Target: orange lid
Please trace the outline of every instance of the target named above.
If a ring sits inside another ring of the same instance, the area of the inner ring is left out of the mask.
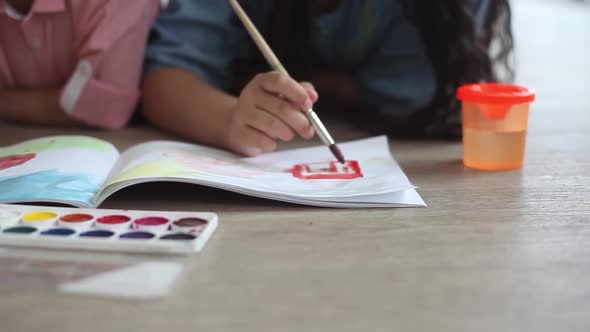
[[[464,85],[459,88],[457,92],[457,98],[462,101],[475,103],[490,104],[521,104],[533,102],[535,99],[535,91],[518,85],[494,83],[479,83],[475,84]]]

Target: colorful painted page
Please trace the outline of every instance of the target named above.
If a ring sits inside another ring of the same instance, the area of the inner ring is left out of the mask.
[[[0,149],[0,202],[6,203],[35,202],[50,202],[68,204],[76,206],[92,206],[95,197],[104,183],[119,156],[118,151],[109,143],[92,137],[82,136],[58,136],[36,139]]]
[[[252,158],[244,158],[225,151],[203,146],[183,143],[162,141],[140,144],[128,150],[121,155],[95,205],[99,205],[103,200],[116,191],[137,183],[159,181],[185,182],[209,186],[259,197],[315,206],[350,207],[424,206],[424,203],[391,155],[386,137],[382,136],[338,145],[348,160],[344,165],[335,160],[326,146],[321,146],[271,153]]]

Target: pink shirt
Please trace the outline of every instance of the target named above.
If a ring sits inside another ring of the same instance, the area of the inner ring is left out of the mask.
[[[30,89],[41,88],[62,88],[60,103],[63,111],[91,126],[113,129],[125,126],[134,111],[139,95],[139,85],[148,33],[158,11],[158,0],[35,0],[31,11],[26,15],[21,15],[4,0],[0,0],[0,88]]]

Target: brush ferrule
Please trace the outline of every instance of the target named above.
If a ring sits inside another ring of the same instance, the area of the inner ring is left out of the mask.
[[[331,145],[335,144],[335,143],[331,136],[317,115],[313,110],[314,109],[309,109],[306,113],[306,115],[311,123],[317,134],[325,145]]]

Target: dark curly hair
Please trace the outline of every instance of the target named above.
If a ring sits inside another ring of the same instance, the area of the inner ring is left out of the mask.
[[[514,72],[511,63],[511,57],[514,46],[511,23],[511,8],[508,0],[488,0],[482,29],[478,29],[476,22],[476,12],[473,0],[397,0],[403,2],[404,13],[417,28],[426,46],[427,53],[435,68],[438,86],[435,97],[427,108],[418,112],[404,123],[395,121],[398,125],[393,131],[404,136],[414,136],[442,138],[460,138],[460,107],[455,97],[456,90],[460,85],[473,82],[513,80]],[[293,73],[314,61],[311,51],[311,34],[314,24],[314,19],[320,10],[317,0],[275,0],[268,37],[271,45]],[[338,5],[339,0],[324,0],[323,3],[332,3],[333,7]]]
[[[488,81],[511,81],[514,77],[514,70],[511,63],[511,57],[514,47],[511,23],[511,9],[508,0],[489,0],[483,19],[483,29],[478,29],[476,25],[476,15],[472,0],[404,0],[406,14],[418,28],[427,48],[428,55],[435,68],[438,85],[436,96],[426,110],[415,117],[415,125],[422,125],[427,135],[438,136],[460,137],[459,104],[455,97],[456,90],[461,84]]]

